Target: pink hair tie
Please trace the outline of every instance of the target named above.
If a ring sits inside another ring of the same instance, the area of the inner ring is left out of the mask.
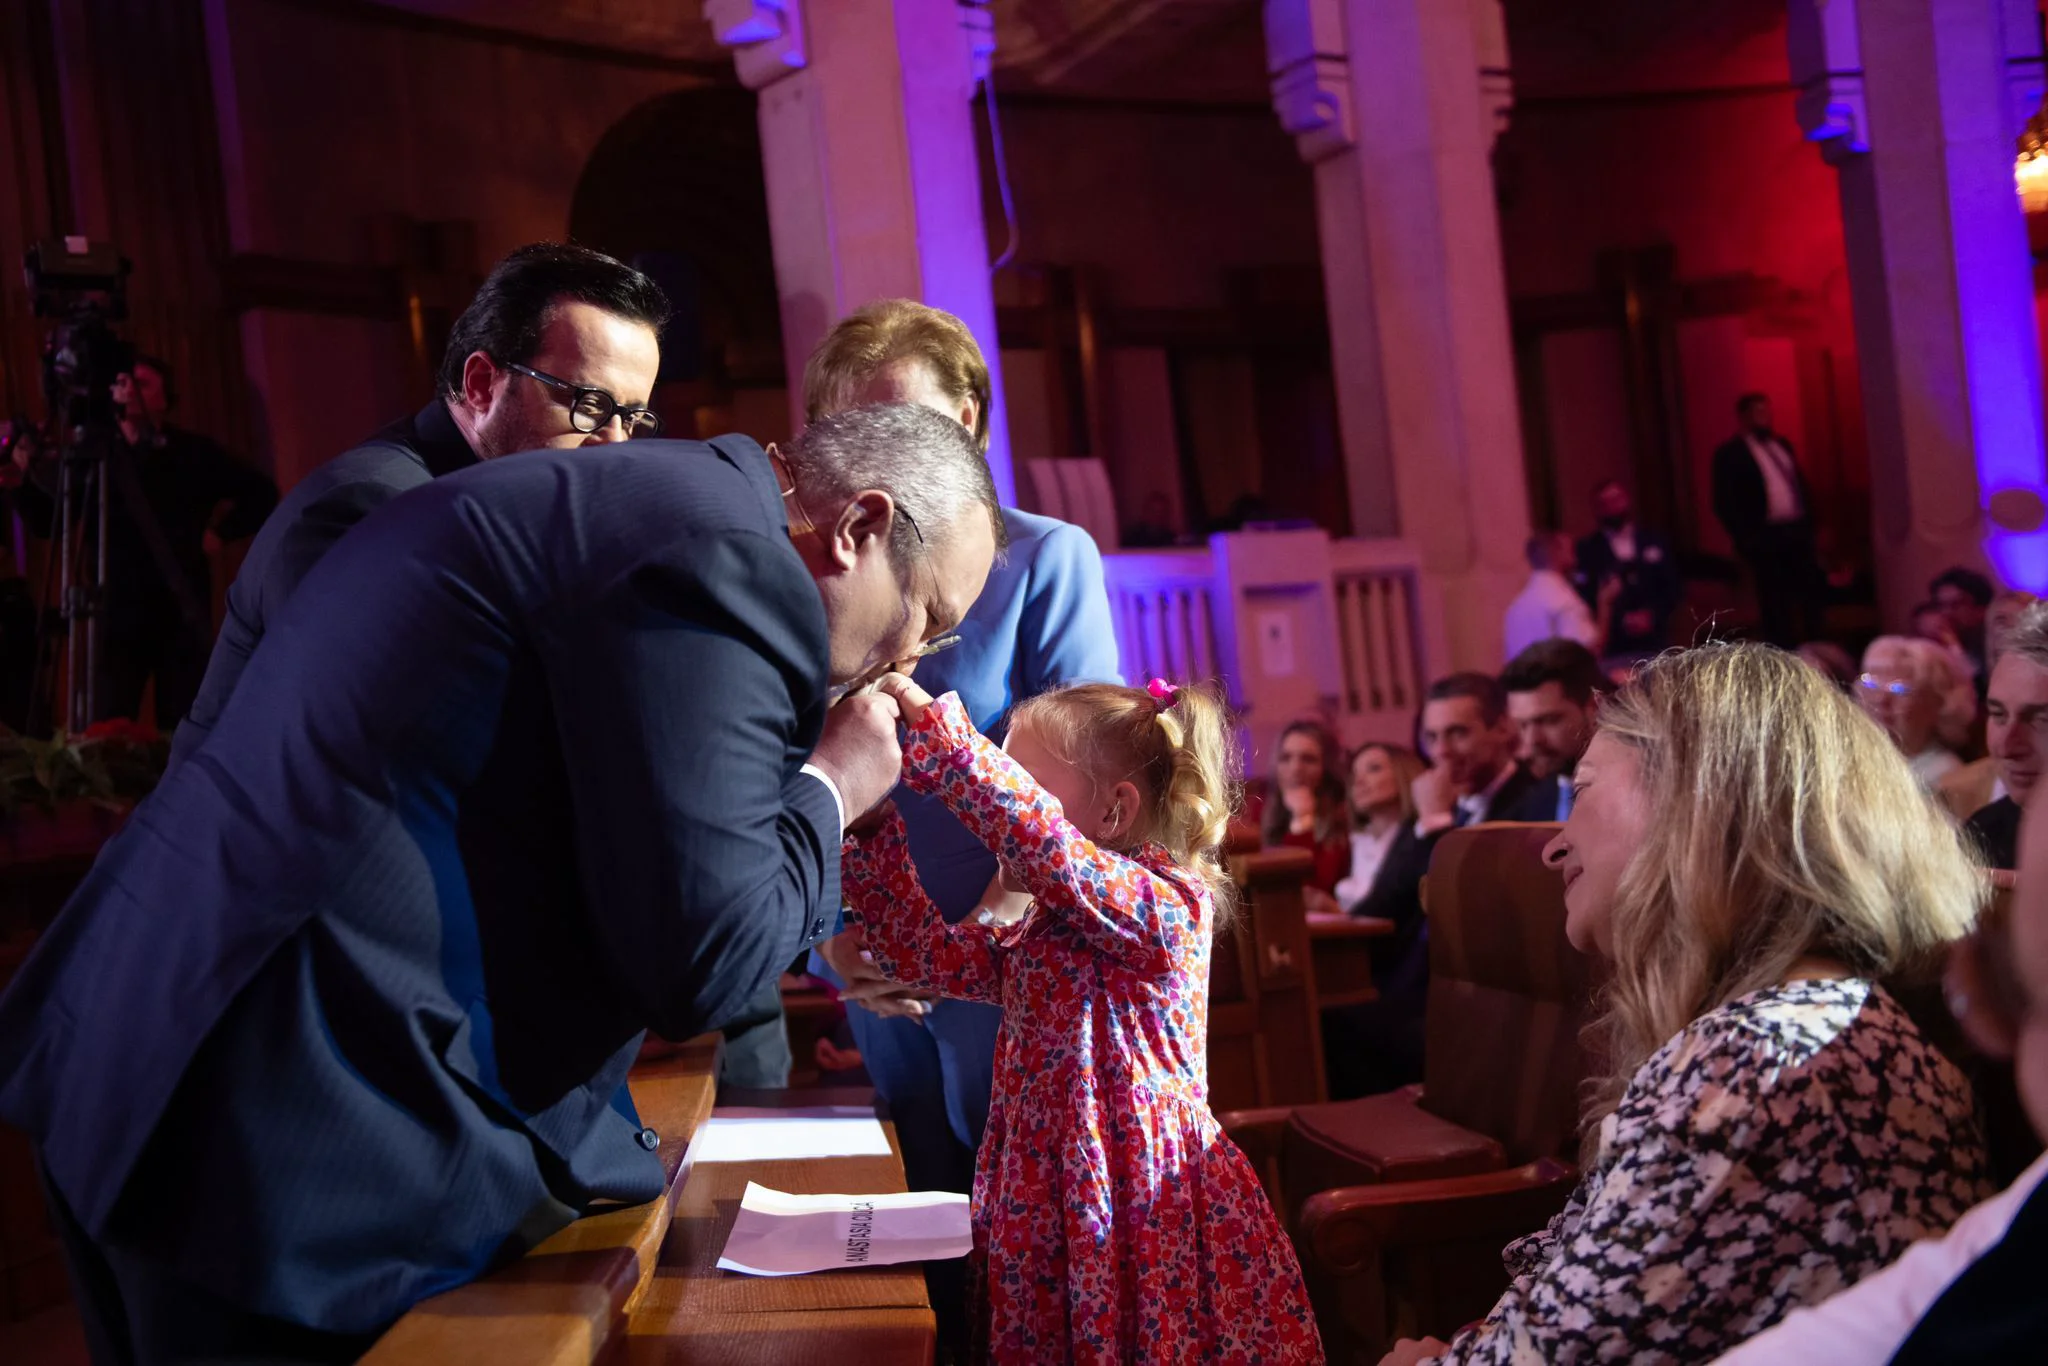
[[[1173,705],[1177,691],[1177,686],[1168,682],[1161,678],[1153,677],[1146,686],[1146,691],[1161,704],[1162,709]]]

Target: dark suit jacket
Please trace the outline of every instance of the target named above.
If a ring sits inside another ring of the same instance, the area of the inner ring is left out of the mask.
[[[1441,831],[1426,838],[1417,835],[1414,822],[1407,822],[1398,832],[1366,897],[1348,909],[1352,914],[1385,918],[1394,921],[1395,933],[1373,945],[1375,983],[1384,998],[1417,997],[1426,989],[1428,975],[1426,926],[1420,892]],[[1508,819],[1536,782],[1519,763],[1488,805],[1484,820]]]
[[[0,1001],[0,1115],[32,1136],[53,1182],[91,1235],[250,1310],[336,1332],[374,1331],[422,1297],[475,1278],[603,1199],[643,1201],[660,1191],[661,1169],[622,1086],[645,1027],[679,1039],[719,1026],[820,934],[838,903],[839,814],[828,786],[801,770],[827,713],[827,625],[815,586],[789,541],[779,492],[760,449],[744,437],[526,453],[434,480],[368,517],[324,557],[270,628],[213,734],[134,812]]]
[[[413,417],[391,424],[368,441],[326,463],[297,483],[258,533],[226,598],[225,616],[197,696],[175,734],[171,762],[174,767],[197,748],[218,721],[264,633],[313,566],[350,528],[388,501],[439,476],[476,464],[476,457],[438,396]]]
[[[2023,811],[2009,795],[1978,810],[1966,822],[1965,829],[1978,845],[1988,866],[1995,869],[2011,870],[2017,868],[2017,844]]]
[[[1715,450],[1712,469],[1712,499],[1715,512],[1739,554],[1752,558],[1768,518],[1768,495],[1764,478],[1745,436],[1738,434]],[[1793,472],[1802,505],[1810,515],[1812,504],[1810,490],[1791,443],[1780,435],[1777,440],[1793,458]]]
[[[1635,526],[1635,559],[1620,561],[1606,535],[1598,530],[1576,542],[1581,591],[1591,604],[1596,603],[1599,586],[1609,577],[1618,577],[1624,586],[1614,605],[1608,653],[1662,649],[1667,642],[1668,621],[1681,600],[1682,588],[1675,552],[1669,539],[1663,533]],[[1621,629],[1624,614],[1638,610],[1649,610],[1656,619],[1656,627],[1646,635],[1632,636]]]
[[[1569,784],[1569,773],[1545,779],[1532,778],[1512,803],[1495,803],[1491,819],[1521,822],[1544,823],[1556,821],[1560,790]]]

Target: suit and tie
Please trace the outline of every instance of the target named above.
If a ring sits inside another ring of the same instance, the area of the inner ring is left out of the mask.
[[[193,704],[174,734],[172,764],[180,763],[203,742],[225,708],[263,635],[307,574],[348,530],[397,495],[478,461],[443,400],[437,397],[413,417],[389,425],[369,440],[320,466],[295,485],[257,534],[226,597],[225,616]]]
[[[1649,655],[1663,650],[1669,643],[1669,622],[1681,599],[1682,587],[1674,550],[1667,536],[1632,523],[1613,533],[1600,529],[1576,542],[1576,558],[1582,586],[1590,601],[1597,600],[1598,587],[1609,578],[1619,579],[1623,587],[1612,608],[1612,623],[1605,652],[1610,655]],[[1654,620],[1648,631],[1630,632],[1624,622],[1629,614],[1646,610]]]
[[[602,1200],[645,1201],[661,1189],[660,1163],[622,1085],[645,1028],[679,1039],[718,1025],[823,932],[838,899],[839,794],[805,765],[827,715],[827,626],[815,585],[789,540],[777,485],[757,445],[731,437],[530,453],[447,475],[390,502],[333,545],[274,620],[215,725],[111,842],[0,1003],[0,1116],[30,1134],[71,1231],[116,1267],[259,1316],[332,1334],[375,1333],[412,1304],[507,1261]]]
[[[1765,638],[1787,649],[1820,637],[1825,594],[1823,577],[1816,561],[1810,490],[1790,443],[1778,435],[1741,433],[1721,445],[1714,453],[1712,471],[1712,503],[1738,554],[1751,568]]]
[[[1373,976],[1379,998],[1363,1005],[1325,1012],[1326,1050],[1333,1098],[1379,1093],[1421,1080],[1425,1014],[1428,984],[1428,929],[1420,892],[1442,830],[1424,834],[1413,821],[1399,829],[1369,892],[1348,913],[1392,920],[1395,932],[1373,945]],[[1519,764],[1514,764],[1490,791],[1460,799],[1450,829],[1508,817],[1538,784]]]

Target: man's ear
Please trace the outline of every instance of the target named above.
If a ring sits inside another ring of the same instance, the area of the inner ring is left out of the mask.
[[[471,353],[465,360],[462,373],[461,396],[464,403],[479,419],[487,414],[493,402],[500,371],[488,355],[480,350]]]
[[[840,568],[851,568],[864,548],[878,543],[886,550],[894,519],[894,505],[892,496],[880,490],[863,490],[850,499],[834,520],[828,540],[827,553]]]

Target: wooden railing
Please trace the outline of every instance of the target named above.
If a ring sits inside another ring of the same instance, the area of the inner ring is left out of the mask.
[[[1256,761],[1284,725],[1302,715],[1322,714],[1350,745],[1369,739],[1408,740],[1425,681],[1441,665],[1441,632],[1412,546],[1395,540],[1332,540],[1319,530],[1234,533],[1212,537],[1207,549],[1114,552],[1103,557],[1124,677],[1135,684],[1155,675],[1179,682],[1218,679],[1243,718]]]
[[[649,1203],[580,1218],[512,1265],[492,1275],[421,1302],[395,1324],[362,1360],[368,1366],[437,1366],[457,1362],[490,1362],[513,1366],[585,1366],[623,1343],[627,1324],[652,1278],[686,1173],[690,1140],[712,1110],[720,1038],[714,1035],[685,1046],[677,1055],[635,1067],[628,1084],[643,1123],[661,1135],[659,1154],[668,1181],[663,1196]]]

